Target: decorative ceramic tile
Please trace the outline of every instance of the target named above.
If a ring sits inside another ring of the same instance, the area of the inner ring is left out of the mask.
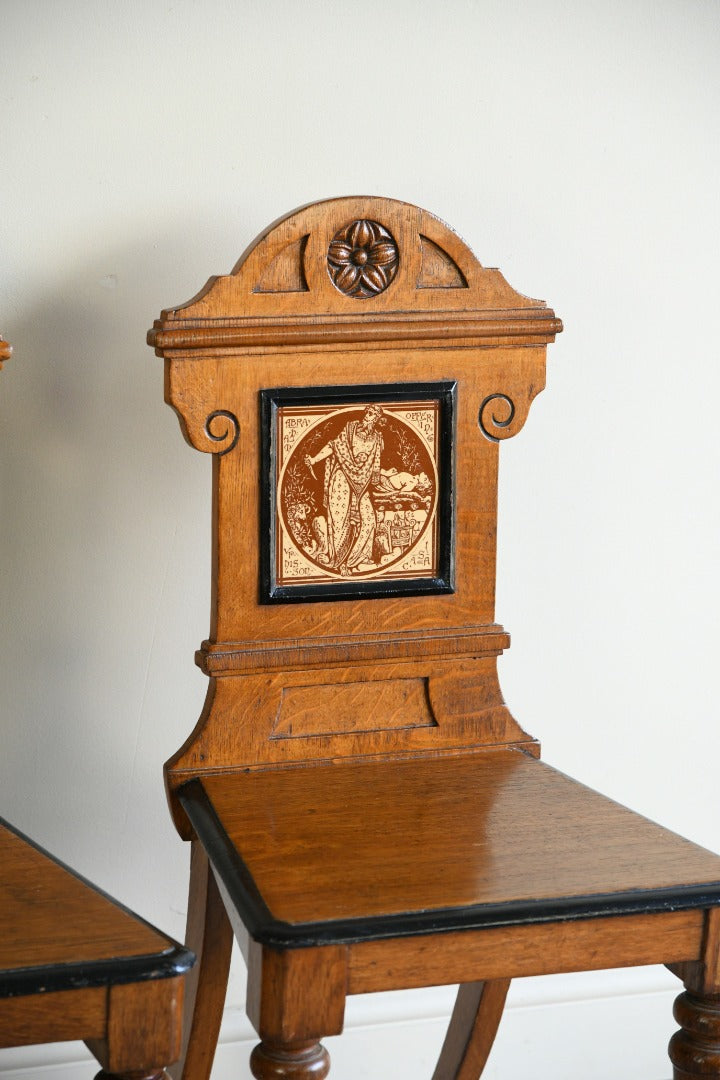
[[[263,394],[265,443],[263,539],[263,581],[266,600],[300,600],[389,595],[396,593],[451,591],[452,485],[452,423],[453,383],[358,387],[265,390]]]

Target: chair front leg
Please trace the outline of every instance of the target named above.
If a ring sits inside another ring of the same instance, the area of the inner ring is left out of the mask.
[[[446,1036],[432,1080],[478,1080],[484,1069],[493,1044],[502,1015],[509,986],[511,980],[492,980],[492,981],[467,983],[460,986]]]
[[[192,841],[186,943],[196,956],[196,962],[186,981],[183,1016],[183,1046],[181,1058],[169,1070],[172,1080],[209,1080],[221,1024],[230,966],[233,931],[206,854],[198,841]]]
[[[322,1080],[330,1070],[330,1057],[319,1041],[322,1037],[340,1034],[343,1028],[347,983],[347,948],[343,946],[322,946],[314,948],[275,949],[251,941],[248,959],[247,1013],[261,1039],[251,1054],[251,1071],[256,1080]]]

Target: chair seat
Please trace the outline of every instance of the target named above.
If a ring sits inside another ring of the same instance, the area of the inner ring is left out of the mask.
[[[176,1061],[181,1053],[182,1006],[186,975],[195,961],[193,954],[95,887],[0,818],[0,1048],[82,1039],[103,1067],[99,1077],[166,1076],[160,1066]]]
[[[0,931],[0,999],[81,988],[118,985],[183,975],[194,963],[192,954],[43,850],[0,818],[0,910],[3,916]]]
[[[263,771],[219,773],[192,780],[181,789],[180,800],[223,885],[253,939],[277,947],[349,942],[420,933],[704,907],[720,901],[720,858],[588,788],[519,750],[480,751],[461,756],[326,764]]]

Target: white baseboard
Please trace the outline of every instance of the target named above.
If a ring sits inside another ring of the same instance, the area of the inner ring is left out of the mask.
[[[649,969],[645,976],[634,972],[633,993],[618,993],[617,973],[599,973],[562,981],[563,1000],[553,999],[553,980],[521,980],[515,985],[483,1080],[539,1080],[635,1080],[668,1080],[671,1071],[665,1048],[673,1029],[672,1002],[680,986],[675,980]],[[454,995],[453,987],[408,993],[374,995],[350,1000],[344,1035],[323,1040],[332,1058],[331,1080],[430,1080]],[[4,1080],[92,1080],[99,1068],[81,1043],[64,1043],[0,1050],[0,1077]],[[247,1061],[257,1039],[241,1009],[227,1009],[211,1080],[252,1080]]]

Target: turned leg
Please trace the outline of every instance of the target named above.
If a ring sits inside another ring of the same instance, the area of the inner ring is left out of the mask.
[[[702,945],[699,956],[695,960],[668,965],[669,969],[683,981],[686,990],[675,1001],[674,1016],[680,1027],[669,1042],[669,1055],[674,1068],[673,1080],[720,1080],[720,906],[706,910]]]
[[[503,1011],[510,980],[492,980],[494,981],[468,983],[460,986],[446,1036],[432,1080],[478,1080],[483,1071],[493,1044]]]
[[[674,1068],[673,1080],[700,1080],[705,1077],[720,1080],[720,994],[705,995],[692,991],[686,991],[677,997],[674,1008],[674,1017],[681,1027],[672,1038],[669,1045],[669,1055]]]
[[[183,1042],[181,1058],[169,1070],[172,1080],[208,1080],[211,1070],[219,1034],[229,973],[233,932],[205,851],[197,841],[192,841],[191,864],[186,937],[186,945],[196,954],[196,962],[186,981],[183,1017]]]
[[[314,1042],[283,1046],[271,1045],[264,1041],[254,1048],[250,1060],[250,1069],[255,1080],[323,1080],[328,1074],[330,1067],[330,1059],[328,1053],[320,1043]]]
[[[149,1073],[145,1071],[138,1072],[138,1071],[118,1073],[111,1073],[104,1070],[96,1075],[95,1080],[169,1080],[168,1073],[161,1069],[160,1071],[153,1071]]]

